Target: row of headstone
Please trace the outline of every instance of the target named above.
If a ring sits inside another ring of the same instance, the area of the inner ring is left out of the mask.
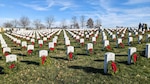
[[[7,46],[7,44],[3,38],[1,34],[0,37],[1,45],[4,56],[6,56],[10,54],[11,52],[11,48]],[[5,35],[6,35],[6,34],[5,33]]]
[[[6,63],[10,62],[17,61],[17,56],[15,54],[11,54],[11,48],[7,46],[7,44],[5,40],[2,35],[1,33],[0,35],[0,40],[3,53],[6,57]],[[5,35],[7,35],[6,32]]]
[[[92,43],[87,43],[86,50],[87,50],[87,54],[89,54],[93,52],[93,46],[96,42],[96,38],[98,37],[98,33],[97,31],[95,35],[94,33],[94,37],[92,37]],[[84,43],[84,39],[82,38],[81,37],[79,42],[83,47]],[[74,37],[74,36],[78,36],[76,34],[70,31],[68,31],[70,35]]]
[[[115,53],[110,52],[106,52],[108,53],[105,53],[104,58],[104,73],[107,74],[108,72],[108,62],[111,61],[115,61]],[[136,47],[129,47],[128,50],[128,56],[127,63],[129,64],[133,63],[133,60],[131,59],[137,60],[138,58],[133,59],[135,58],[133,57],[132,57],[134,53],[138,52],[137,51]],[[150,58],[150,44],[146,44],[146,48],[145,53],[146,58]]]

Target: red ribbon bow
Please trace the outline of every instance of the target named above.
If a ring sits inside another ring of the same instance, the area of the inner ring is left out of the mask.
[[[92,53],[92,50],[94,49],[89,49],[90,53]]]
[[[31,54],[32,52],[32,50],[28,50],[28,54]]]
[[[54,43],[54,46],[58,45],[56,44],[58,43]]]
[[[44,45],[43,44],[39,44],[40,48]]]
[[[69,59],[72,59],[73,57],[73,53],[71,51],[69,54]]]
[[[15,67],[15,64],[12,64],[8,67],[11,69]]]
[[[46,60],[46,56],[42,56],[42,66],[44,64]]]
[[[113,63],[112,61],[111,66],[114,73],[117,71],[117,67],[114,61]]]
[[[111,49],[110,45],[107,45],[106,48],[107,50],[111,50]]]
[[[123,49],[124,48],[124,44],[122,43],[120,43],[120,45]]]
[[[54,51],[54,48],[50,48],[50,51]]]
[[[32,46],[33,45],[36,43],[32,42]]]
[[[5,54],[5,56],[9,55],[9,52],[5,52],[4,56]]]
[[[26,49],[26,46],[23,46],[23,49]]]
[[[137,54],[133,54],[133,58],[134,64],[137,60]]]
[[[82,46],[84,46],[84,43],[81,43]]]

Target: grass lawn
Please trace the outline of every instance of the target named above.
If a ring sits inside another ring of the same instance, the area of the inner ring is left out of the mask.
[[[26,55],[27,51],[26,50],[22,50],[20,46],[16,46],[7,36],[2,33],[3,37],[6,41],[6,42],[11,49],[12,50],[12,54],[16,54],[18,57],[19,70],[16,72],[10,74],[6,74],[2,71],[5,67],[6,61],[5,63],[5,58],[2,53],[2,51],[0,51],[0,83],[9,84],[62,84],[103,84],[101,83],[108,84],[139,84],[146,84],[150,82],[150,60],[146,58],[145,59],[143,52],[146,47],[146,43],[138,44],[137,39],[137,37],[134,37],[134,42],[133,46],[137,48],[137,52],[140,54],[140,58],[136,64],[127,65],[128,44],[128,38],[125,38],[123,41],[125,48],[116,48],[116,42],[112,41],[111,37],[107,34],[110,44],[113,49],[112,53],[115,53],[115,60],[117,63],[119,70],[118,74],[112,75],[108,74],[104,74],[103,70],[104,62],[104,55],[107,51],[103,50],[102,38],[102,34],[100,33],[96,43],[94,46],[94,51],[92,55],[87,55],[86,52],[86,44],[92,41],[90,36],[90,40],[86,40],[85,37],[85,44],[83,47],[78,43],[76,41],[67,31],[67,36],[69,36],[71,43],[71,45],[75,47],[75,54],[74,52],[75,59],[72,61],[68,61],[66,54],[66,47],[64,43],[63,30],[58,37],[58,42],[54,52],[49,52],[48,59],[50,59],[51,63],[47,65],[41,66],[43,65],[40,65],[39,50],[43,50],[44,49],[49,50],[48,47],[48,42],[51,42],[53,37],[46,43],[45,42],[43,46],[44,47],[40,48],[39,47],[36,40],[35,46],[35,50],[33,51],[33,55]],[[127,31],[125,37],[129,36]],[[145,41],[146,33],[143,37]],[[29,41],[28,44],[32,44]]]

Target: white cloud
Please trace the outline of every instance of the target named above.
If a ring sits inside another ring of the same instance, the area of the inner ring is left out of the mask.
[[[21,3],[22,6],[23,4],[23,6],[31,8],[35,10],[43,11],[48,10],[48,7],[42,7],[36,4],[25,4]]]
[[[46,3],[48,3],[48,8],[52,7],[55,3],[55,1],[53,0],[46,0]]]
[[[78,7],[70,0],[71,1],[63,0],[59,1],[55,0],[47,0],[42,2],[40,1],[34,1],[31,3],[32,2],[28,3],[20,3],[20,5],[31,8],[35,10],[44,11],[48,10],[54,6],[57,6],[61,8],[58,10],[63,11],[69,8],[72,9],[70,8]]]
[[[99,18],[101,19],[103,27],[104,25],[104,27],[108,27],[125,26],[138,26],[139,21],[140,22],[144,22],[148,24],[149,26],[150,19],[148,19],[150,16],[150,7],[138,7],[140,8],[136,7],[131,8],[125,7],[127,8],[117,7],[117,8],[113,6],[113,4],[112,0],[99,0],[99,5],[96,4],[98,3],[98,1],[96,2],[92,2],[91,6],[92,5],[97,5],[97,7],[96,6],[94,11],[87,11],[81,12],[83,11],[77,12],[83,15],[85,15],[89,17],[93,17],[94,19]],[[150,0],[129,0],[128,3],[136,4],[137,3],[141,3],[150,2]],[[103,9],[105,10],[102,10]],[[96,10],[98,11],[95,11]]]
[[[62,11],[63,11],[67,9],[68,8],[70,7],[63,7],[59,9]]]

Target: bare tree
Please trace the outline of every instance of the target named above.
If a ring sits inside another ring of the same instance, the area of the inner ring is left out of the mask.
[[[80,19],[81,24],[82,30],[85,25],[85,16],[82,15],[80,18]]]
[[[30,23],[30,21],[28,17],[24,16],[20,18],[20,25],[24,27],[22,28],[26,28]]]
[[[61,23],[62,28],[65,28],[66,26],[66,19],[63,19]]]
[[[13,24],[12,23],[8,21],[8,22],[3,23],[3,26],[7,28],[9,28],[13,27]]]
[[[87,22],[87,27],[89,28],[93,28],[94,27],[94,23],[92,19],[93,18],[89,18]]]
[[[101,20],[100,19],[96,19],[96,27],[100,27],[101,25]]]
[[[13,27],[16,28],[18,24],[18,22],[15,18],[14,20],[12,20]]]
[[[76,16],[73,16],[72,18],[73,28],[77,27],[75,26],[77,22],[77,20]]]
[[[46,28],[46,26],[45,25],[41,23],[40,26],[40,30],[42,28]]]
[[[52,24],[53,24],[55,19],[54,20],[54,16],[48,16],[50,17],[46,17],[46,22],[48,26],[48,28],[51,28]]]
[[[79,28],[79,24],[77,23],[76,22],[75,26],[78,30]]]
[[[33,21],[33,23],[35,26],[35,28],[39,29],[41,26],[41,20],[37,19]]]

